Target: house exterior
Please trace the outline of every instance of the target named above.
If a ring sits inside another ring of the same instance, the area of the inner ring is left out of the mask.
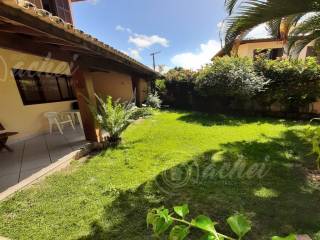
[[[263,39],[252,39],[242,40],[239,47],[238,52],[238,56],[241,57],[250,57],[254,58],[258,51],[259,50],[265,50],[269,49],[271,50],[270,55],[269,54],[270,59],[275,59],[283,56],[284,52],[284,46],[283,41],[275,38],[265,38]],[[299,54],[298,58],[301,59],[305,59],[306,57],[315,56],[315,53],[313,48],[313,44],[311,43],[302,50]],[[224,54],[223,50],[221,50],[213,57],[220,57],[224,55]]]
[[[153,70],[117,50],[76,28],[72,25],[73,21],[71,4],[81,4],[79,0],[34,0],[30,1],[16,0],[0,0],[0,121],[7,130],[19,132],[10,142],[23,140],[48,132],[48,124],[43,115],[46,112],[57,112],[70,110],[73,102],[78,102],[87,141],[99,141],[99,131],[86,103],[85,98],[95,101],[94,94],[109,95],[117,99],[128,100],[134,97],[139,105],[145,100],[149,88],[150,82],[156,75]]]

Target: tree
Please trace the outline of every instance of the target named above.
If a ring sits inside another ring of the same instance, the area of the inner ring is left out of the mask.
[[[260,24],[272,21],[278,20],[282,21],[282,32],[285,33],[285,22],[289,22],[288,18],[292,16],[305,16],[305,18],[289,36],[289,47],[294,47],[298,46],[297,49],[301,49],[312,41],[320,42],[320,0],[266,0],[225,0],[226,7],[230,15],[226,22],[225,49],[226,53],[232,50],[234,44],[239,36],[257,26]],[[313,13],[312,16],[305,15],[309,13]]]

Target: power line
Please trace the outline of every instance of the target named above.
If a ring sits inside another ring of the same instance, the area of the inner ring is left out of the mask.
[[[155,72],[156,68],[155,55],[162,53],[160,52],[162,51],[157,51],[159,52],[154,52],[150,54],[153,58],[153,68]]]

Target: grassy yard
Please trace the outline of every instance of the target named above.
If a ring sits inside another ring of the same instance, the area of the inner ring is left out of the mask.
[[[193,215],[207,214],[220,223],[218,228],[228,232],[225,220],[228,216],[236,212],[244,213],[252,220],[254,227],[247,239],[267,239],[276,234],[287,234],[292,232],[307,233],[320,240],[320,187],[308,179],[304,169],[313,165],[312,156],[308,155],[310,150],[302,134],[306,127],[302,124],[277,120],[242,118],[203,115],[189,112],[162,112],[149,119],[137,122],[125,132],[123,144],[117,149],[106,151],[84,163],[76,162],[68,169],[52,176],[31,188],[15,195],[12,199],[0,204],[0,235],[16,239],[127,239],[134,240],[151,239],[151,233],[146,227],[145,219],[148,208],[163,206],[170,207],[176,204],[188,203]],[[263,177],[253,177],[249,174],[241,177],[226,177],[228,166],[232,166],[240,158],[248,164],[246,169],[256,163],[265,167]]]

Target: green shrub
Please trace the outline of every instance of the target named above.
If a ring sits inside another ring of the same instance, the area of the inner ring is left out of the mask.
[[[268,80],[261,74],[257,73],[254,68],[253,61],[248,58],[222,57],[224,58],[216,58],[213,63],[206,66],[199,71],[196,82],[196,88],[199,93],[204,96],[216,96],[231,97],[237,99],[246,99],[251,97],[265,90],[265,86],[268,84]]]
[[[148,94],[146,101],[146,105],[149,107],[156,108],[160,109],[161,107],[162,102],[157,92],[153,93]]]
[[[133,102],[129,102],[121,103],[118,99],[117,101],[113,101],[111,96],[108,96],[105,100],[101,98],[96,95],[97,104],[89,102],[89,106],[95,118],[101,129],[105,130],[108,134],[107,139],[111,146],[115,146],[120,143],[121,139],[121,135],[135,119],[139,118],[140,114],[142,114],[139,109],[135,105]]]
[[[196,76],[196,72],[188,70],[181,68],[177,68],[169,70],[165,77],[165,82],[166,90],[165,95],[162,96],[164,103],[170,105],[174,107],[183,108],[189,108],[192,104],[192,98],[196,93],[194,90],[194,84]]]
[[[193,70],[184,69],[180,67],[175,67],[177,68],[172,69],[167,72],[165,76],[166,80],[166,81],[173,82],[194,82],[195,78],[196,72],[192,71]]]
[[[165,94],[166,90],[165,80],[163,79],[156,79],[155,81],[155,85],[156,91],[160,93],[161,94]]]
[[[315,58],[308,58],[304,61],[296,60],[266,60],[262,53],[254,62],[252,59],[246,58],[224,57],[215,59],[212,63],[207,65],[197,72],[180,68],[176,68],[169,71],[165,76],[165,80],[159,81],[158,85],[162,90],[160,93],[165,104],[179,108],[207,111],[220,112],[241,111],[252,112],[256,111],[270,113],[270,106],[275,103],[281,105],[282,110],[281,114],[285,116],[289,113],[293,113],[298,117],[302,110],[309,111],[309,104],[317,100],[320,96],[320,67]],[[162,89],[165,84],[165,90]]]
[[[310,103],[315,101],[320,95],[320,68],[315,58],[308,58],[304,61],[300,60],[271,60],[259,59],[255,64],[256,71],[262,73],[266,78],[270,79],[270,83],[268,84],[267,89],[262,95],[263,99],[271,104],[275,102],[279,102],[285,107],[286,111],[293,112],[298,112],[300,107],[306,106]]]

